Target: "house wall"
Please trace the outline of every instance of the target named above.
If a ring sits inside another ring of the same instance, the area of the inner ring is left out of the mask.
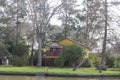
[[[79,46],[83,48],[85,52],[85,57],[88,58],[89,54],[89,49],[84,46],[83,45],[69,39],[64,39],[58,42],[57,43],[57,44],[62,46],[67,45],[74,45]],[[60,54],[62,51],[61,47],[59,51],[58,48],[56,51],[52,51],[54,50],[50,48],[50,49],[46,51],[46,55],[45,58],[58,58]],[[50,47],[52,45],[51,43]]]
[[[85,57],[88,58],[89,54],[89,49],[82,45],[78,44],[78,43],[68,39],[63,39],[65,40],[62,40],[58,42],[56,42],[60,45],[76,45],[82,47],[85,51]]]
[[[63,48],[50,48],[50,50],[46,51],[46,58],[58,58],[60,56],[62,49]]]

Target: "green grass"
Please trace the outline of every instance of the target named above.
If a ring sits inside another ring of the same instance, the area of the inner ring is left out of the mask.
[[[44,68],[42,67],[43,68],[31,67],[0,67],[0,72],[13,72],[26,73],[33,73],[44,72]]]
[[[58,68],[48,67],[48,73],[53,74],[79,74],[84,75],[82,74],[87,75],[89,74],[90,76],[90,74],[95,75],[103,74],[104,75],[120,75],[120,71],[115,71],[111,69],[106,70],[108,71],[103,71],[102,73],[98,73],[100,72],[94,68],[80,68],[75,71],[72,71],[72,68]],[[11,67],[13,66],[9,67],[0,66],[0,72],[17,73],[15,72],[20,73],[39,73],[37,72],[43,73],[44,71],[44,67],[39,68],[37,67]]]
[[[112,74],[116,75],[120,75],[120,71],[110,71],[112,70],[103,71],[102,73],[98,73],[100,72],[94,68],[80,68],[75,71],[72,71],[72,68],[48,68],[48,72],[50,73],[57,74],[83,74],[81,75],[86,74],[87,76],[87,74],[91,75],[89,74],[96,75],[102,74],[107,75],[112,75]]]

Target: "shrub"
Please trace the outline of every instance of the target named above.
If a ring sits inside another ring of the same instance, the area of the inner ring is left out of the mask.
[[[91,67],[91,63],[88,57],[82,65],[82,67]]]
[[[102,66],[101,69],[102,70],[106,71],[108,67],[106,66]],[[96,67],[96,69],[100,70],[100,66],[99,65],[101,64],[98,63]]]
[[[55,59],[54,62],[54,66],[57,67],[63,67],[63,59],[59,58],[57,59]]]
[[[15,56],[16,55],[12,56],[11,60],[11,64],[15,66],[24,66],[28,65],[28,58],[25,56],[21,56],[23,57]]]
[[[29,47],[24,43],[20,43],[15,46],[14,47],[12,51],[12,55],[15,55],[21,57],[25,55],[28,55],[29,53]]]
[[[107,55],[106,60],[106,65],[110,68],[112,68],[116,65],[114,64],[116,60],[116,56],[112,55]]]
[[[76,65],[77,63],[78,65],[78,60],[79,62],[81,58],[82,59],[85,53],[84,52],[83,48],[79,46],[73,45],[65,45],[67,46],[63,46],[63,51],[62,52],[61,59],[63,59],[63,65],[67,67],[72,67]]]
[[[114,67],[116,68],[120,68],[120,57],[117,57],[114,63]]]
[[[11,64],[17,66],[21,66],[28,65],[29,59],[28,60],[29,54],[29,48],[24,42],[20,42],[22,43],[17,43],[19,44],[15,45],[14,46],[11,53],[13,55],[11,59]]]
[[[83,66],[86,67],[96,67],[100,61],[100,59],[98,55],[96,54],[91,54],[93,53],[89,54],[89,56],[87,60],[86,61]]]

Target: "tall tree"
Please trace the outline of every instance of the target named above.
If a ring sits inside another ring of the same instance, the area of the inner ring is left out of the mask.
[[[18,23],[23,22],[24,22],[23,19],[25,15],[25,11],[24,4],[23,5],[24,1],[18,0],[1,0],[0,4],[1,2],[1,11],[0,9],[1,15],[0,20],[2,24],[2,26],[7,27],[11,27],[15,29],[14,32],[15,33],[16,41],[15,42],[19,41],[17,39],[18,37],[19,39],[19,35],[17,34],[20,34],[21,25]]]
[[[64,37],[63,28],[59,27],[61,26],[55,25],[50,25],[48,32],[50,34],[47,34],[48,38],[47,37],[48,40],[46,41],[55,41],[55,42],[60,40]]]
[[[61,0],[61,2],[64,2],[62,7],[60,11],[58,12],[60,12],[59,17],[59,18],[62,22],[62,26],[64,26],[64,37],[67,38],[65,37],[70,37],[70,33],[72,32],[69,32],[73,30],[72,29],[76,26],[74,25],[73,24],[75,15],[78,11],[77,6],[78,8],[77,1],[78,0]]]
[[[97,42],[101,36],[103,28],[102,26],[105,24],[103,24],[104,22],[104,14],[103,16],[104,12],[104,8],[102,3],[104,2],[101,0],[84,0],[82,4],[83,6],[80,11],[78,15],[77,13],[75,20],[76,18],[76,25],[77,25],[75,33],[76,34],[75,38],[76,36],[76,40],[77,38],[80,42],[89,47],[92,49],[96,47],[97,46]]]
[[[60,4],[55,7],[55,6],[51,8],[50,9],[50,4],[51,2],[48,3],[48,0],[27,0],[27,3],[29,7],[29,13],[28,11],[29,17],[32,23],[34,28],[32,29],[35,29],[36,37],[38,45],[38,61],[37,65],[38,67],[42,66],[42,52],[41,54],[42,51],[43,39],[45,39],[46,32],[49,26],[48,26],[51,19],[57,10],[59,10],[59,9],[62,5],[63,3]]]
[[[112,50],[111,48],[112,52],[113,53],[119,54],[119,48],[118,50],[119,46],[119,38],[120,32],[119,34],[120,26],[119,28],[120,24],[119,20],[120,22],[120,17],[119,12],[120,10],[119,5],[120,7],[120,2],[117,0],[113,1],[115,0],[111,0],[111,2],[108,1],[108,11],[109,9],[108,13],[109,11],[108,15],[110,16],[110,20],[108,20],[109,25],[108,28],[109,29],[108,32],[109,36],[108,34],[108,40],[107,41],[109,45],[110,43]]]
[[[105,21],[104,32],[103,45],[101,55],[100,69],[100,74],[102,71],[102,67],[105,67],[106,62],[105,58],[106,46],[107,37],[107,33],[108,19],[108,15],[107,4],[107,0],[105,0],[104,4],[105,8],[105,12],[104,17],[105,15]]]

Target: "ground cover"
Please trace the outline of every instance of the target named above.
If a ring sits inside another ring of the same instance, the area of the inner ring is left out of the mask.
[[[100,72],[94,68],[80,68],[75,71],[72,71],[72,68],[58,68],[48,67],[48,73],[51,74],[73,74],[88,75],[100,75],[98,74],[107,75],[120,75],[120,71],[116,71],[112,69],[108,69],[107,71],[103,71],[102,73],[98,73]],[[37,68],[39,67],[10,67],[0,66],[0,73],[5,73],[3,72],[8,73],[44,73],[45,67]]]

